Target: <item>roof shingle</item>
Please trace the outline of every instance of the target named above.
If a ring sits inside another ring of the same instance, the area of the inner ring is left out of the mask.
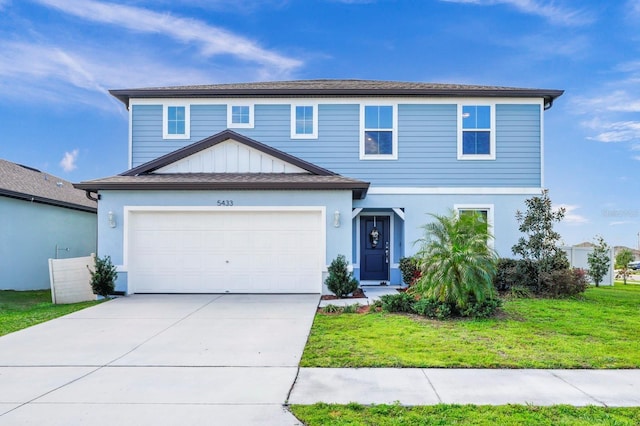
[[[203,97],[207,98],[224,97],[251,97],[320,96],[403,96],[460,97],[464,96],[505,97],[522,97],[543,98],[549,103],[563,94],[563,90],[521,88],[494,86],[433,83],[346,79],[318,79],[308,80],[242,83],[179,86],[110,90],[111,94],[127,105],[130,98],[191,97]]]
[[[89,200],[84,191],[75,189],[72,183],[60,178],[35,169],[0,159],[0,195],[85,211],[95,212],[97,208],[96,202]]]

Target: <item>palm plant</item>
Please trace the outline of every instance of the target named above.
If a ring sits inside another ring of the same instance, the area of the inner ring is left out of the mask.
[[[425,236],[417,241],[421,246],[417,255],[422,275],[409,290],[415,295],[448,303],[459,308],[464,308],[473,300],[480,302],[493,298],[495,292],[493,280],[497,270],[497,253],[487,244],[492,237],[484,218],[477,212],[467,211],[459,215],[452,211],[449,215],[431,215],[436,221],[423,226]]]

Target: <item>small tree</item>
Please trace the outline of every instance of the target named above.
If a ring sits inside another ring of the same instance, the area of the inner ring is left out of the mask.
[[[115,281],[117,277],[116,267],[111,262],[110,256],[106,256],[102,258],[96,256],[93,271],[90,268],[91,280],[91,284],[93,293],[106,298],[111,294],[112,294],[115,288]]]
[[[535,264],[537,271],[537,292],[541,291],[542,272],[551,272],[556,265],[566,263],[566,256],[559,246],[561,235],[553,229],[554,223],[559,222],[564,218],[565,212],[564,207],[553,212],[551,200],[548,195],[548,190],[544,189],[540,197],[533,197],[525,201],[527,212],[516,211],[516,218],[519,224],[519,230],[526,235],[520,238],[517,244],[512,247],[512,251],[515,255],[519,255]]]
[[[634,255],[630,250],[625,248],[618,253],[615,258],[615,266],[622,271],[624,284],[625,286],[627,283],[627,277],[629,273],[628,266],[629,263],[634,260]]]
[[[325,281],[328,289],[338,297],[341,298],[355,291],[358,287],[358,281],[353,277],[353,273],[348,271],[348,263],[344,255],[338,255],[336,259],[333,260],[328,268],[328,276]]]
[[[609,247],[601,236],[597,236],[595,239],[595,244],[593,250],[593,252],[588,254],[589,274],[594,281],[597,288],[609,270],[610,262]]]
[[[483,217],[477,213],[458,215],[452,212],[447,216],[432,215],[435,221],[424,226],[425,236],[417,242],[421,243],[421,248],[417,255],[421,275],[408,291],[423,298],[444,302],[463,310],[469,306],[471,302],[482,302],[493,299],[494,293],[493,279],[496,273],[497,256],[494,250],[488,246],[489,239],[493,238]]]

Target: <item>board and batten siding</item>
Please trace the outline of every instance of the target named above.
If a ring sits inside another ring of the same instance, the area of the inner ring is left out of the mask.
[[[496,160],[457,160],[457,104],[398,104],[398,160],[359,160],[360,129],[359,122],[360,107],[358,103],[318,104],[318,139],[290,139],[290,104],[257,104],[255,106],[255,128],[232,129],[239,133],[342,175],[370,182],[375,186],[408,187],[541,187],[541,106],[537,104],[518,104],[498,103],[495,108],[496,120]],[[162,140],[162,105],[143,105],[133,104],[132,109],[132,167],[136,166],[227,129],[226,105],[191,104],[191,139]]]

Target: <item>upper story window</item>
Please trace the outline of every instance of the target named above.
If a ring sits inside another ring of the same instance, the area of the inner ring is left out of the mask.
[[[190,109],[189,105],[163,105],[163,139],[188,139],[190,136]]]
[[[397,159],[397,128],[396,105],[363,105],[361,108],[361,132],[360,155],[360,159]]]
[[[493,105],[459,105],[459,114],[458,159],[480,160],[495,159],[495,139]]]
[[[317,105],[291,105],[291,139],[316,139],[318,136],[317,125]]]
[[[227,120],[227,128],[254,128],[254,106],[249,104],[236,104],[234,105],[228,105]]]

